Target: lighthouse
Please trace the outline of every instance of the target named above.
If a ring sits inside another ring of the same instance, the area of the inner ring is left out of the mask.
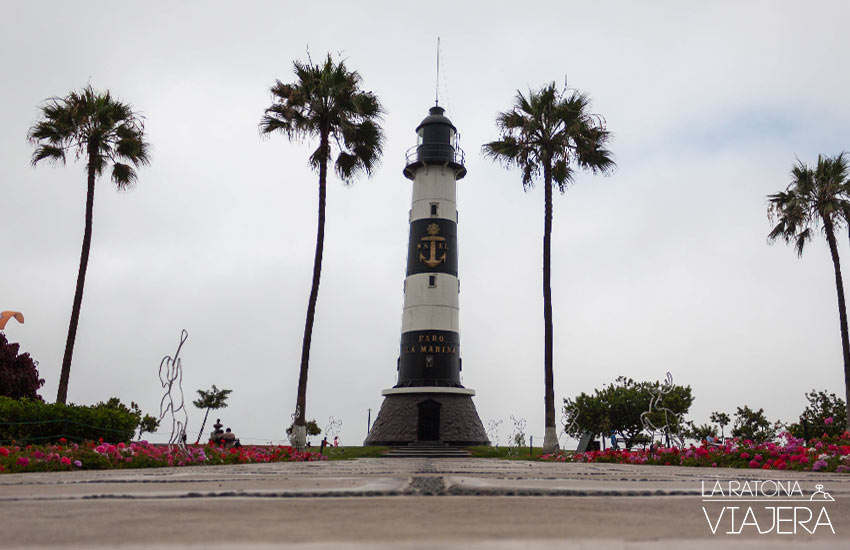
[[[458,214],[456,196],[457,181],[466,175],[463,152],[457,144],[457,129],[436,104],[416,129],[417,143],[407,153],[403,176],[413,181],[408,248],[399,356],[396,363],[397,381],[394,387],[381,391],[384,398],[381,409],[365,441],[364,445],[401,445],[415,443],[459,445],[485,445],[489,443],[472,399],[476,391],[462,386],[462,363],[460,342],[458,256]]]

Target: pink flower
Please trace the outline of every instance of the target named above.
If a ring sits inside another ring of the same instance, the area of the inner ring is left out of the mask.
[[[97,453],[102,454],[106,451],[106,449],[103,445],[99,445],[94,449]]]
[[[61,457],[60,462],[64,465],[70,465],[71,463],[71,459],[68,457]]]
[[[82,462],[79,460],[75,460],[73,464],[77,467],[82,467]]]
[[[746,459],[750,458],[750,454],[746,452],[742,452],[740,455],[741,458],[746,460]]]
[[[753,460],[749,462],[749,467],[752,468],[760,468],[761,466],[761,465],[758,461],[754,460]]]
[[[28,466],[29,462],[30,462],[28,458],[26,457],[19,457],[17,460],[17,464],[21,466]]]
[[[833,423],[834,419],[833,417],[828,417],[824,418],[824,424],[829,425],[830,425]]]

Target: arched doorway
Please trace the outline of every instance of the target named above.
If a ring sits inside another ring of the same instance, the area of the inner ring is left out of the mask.
[[[417,439],[420,441],[440,441],[440,415],[441,403],[430,399],[418,403],[418,434]]]

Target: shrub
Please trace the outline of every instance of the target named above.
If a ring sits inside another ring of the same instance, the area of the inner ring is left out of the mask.
[[[642,414],[648,412],[653,395],[651,391],[661,386],[658,382],[640,382],[620,376],[615,382],[595,391],[593,395],[582,393],[574,399],[564,399],[565,427],[569,434],[577,437],[586,432],[594,435],[616,433],[630,444],[644,429]],[[663,397],[660,404],[656,403],[656,409],[648,416],[657,427],[669,422],[674,430],[678,429],[677,423],[688,411],[694,399],[690,387],[673,385]],[[675,416],[671,416],[665,420],[664,414],[658,411],[660,407],[671,410]]]
[[[827,394],[826,390],[819,392],[813,389],[806,397],[809,403],[799,418],[799,422],[789,425],[788,429],[791,434],[799,438],[806,438],[819,437],[824,434],[831,436],[840,435],[846,427],[846,410],[844,401],[833,393]]]
[[[316,436],[321,434],[321,429],[318,425],[315,419],[313,419],[306,422],[307,436]],[[291,424],[286,430],[287,436],[291,435],[293,427]]]
[[[139,416],[115,399],[93,406],[66,405],[57,403],[51,404],[31,399],[16,400],[0,396],[0,442],[13,440],[19,443],[33,443],[54,442],[64,437],[68,440],[77,441],[104,439],[113,442],[130,441],[140,420]]]
[[[41,396],[37,392],[44,384],[46,380],[39,378],[37,364],[28,353],[19,354],[19,343],[9,343],[4,334],[0,331],[0,395],[14,399],[27,398],[41,400]]]
[[[777,429],[766,417],[762,408],[757,410],[751,409],[747,406],[737,407],[732,433],[733,437],[737,437],[743,440],[749,440],[758,443],[774,440],[777,436]]]

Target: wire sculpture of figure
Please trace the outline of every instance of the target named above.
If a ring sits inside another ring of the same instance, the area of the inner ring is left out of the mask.
[[[184,328],[181,332],[180,343],[174,357],[165,356],[161,362],[159,369],[159,377],[162,387],[166,392],[163,396],[160,403],[160,422],[170,411],[172,420],[172,430],[168,443],[169,451],[175,444],[183,453],[187,453],[186,442],[186,433],[188,417],[185,407],[182,385],[183,372],[179,354],[189,334]]]
[[[487,432],[489,441],[492,446],[499,447],[499,428],[503,421],[501,419],[497,420],[489,420]]]
[[[561,424],[563,427],[559,435],[559,445],[561,449],[565,449],[566,445],[574,427],[578,420],[579,416],[577,411],[572,421],[568,426],[569,415],[565,407],[565,409],[561,416]],[[575,406],[570,410],[575,411]]]
[[[679,447],[684,447],[684,439],[679,432],[681,424],[681,416],[670,409],[663,406],[663,397],[671,392],[673,388],[673,381],[671,372],[667,372],[665,382],[661,385],[650,391],[651,397],[648,410],[640,415],[641,421],[645,429],[649,434],[652,441],[654,441],[656,432],[664,435],[669,446],[671,441]],[[662,425],[656,426],[650,417],[655,413],[662,413],[664,421]],[[671,427],[671,416],[675,423],[675,432]]]
[[[510,437],[508,448],[508,456],[518,456],[520,447],[522,447],[526,445],[525,435],[526,419],[522,418],[518,419],[511,415],[511,420],[514,425],[513,431]]]
[[[332,444],[331,453],[344,452],[344,448],[339,437],[339,434],[341,430],[342,420],[335,420],[333,416],[330,416],[325,431],[326,437],[332,438]]]

